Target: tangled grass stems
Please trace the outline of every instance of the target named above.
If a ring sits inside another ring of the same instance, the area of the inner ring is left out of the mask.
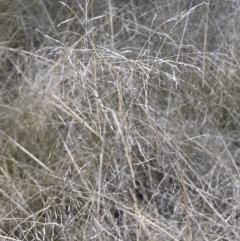
[[[176,240],[240,240],[239,226],[239,146],[239,57],[238,17],[239,1],[204,2],[183,0],[177,1],[158,0],[154,1],[134,0],[129,1],[105,0],[100,3],[93,0],[50,2],[46,0],[8,2],[0,0],[0,30],[7,34],[0,36],[0,114],[0,238],[8,240]]]

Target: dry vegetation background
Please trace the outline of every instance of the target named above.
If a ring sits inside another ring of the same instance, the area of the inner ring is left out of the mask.
[[[240,121],[240,96],[239,63],[240,37],[240,0],[205,1],[199,0],[121,0],[65,0],[61,2],[53,0],[0,0],[0,188],[0,240],[42,241],[79,240],[129,240],[229,241],[240,240],[240,188],[239,159],[240,141],[239,131]]]

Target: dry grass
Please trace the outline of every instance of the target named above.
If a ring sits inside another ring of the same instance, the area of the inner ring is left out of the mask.
[[[239,59],[238,12],[240,1],[209,1],[209,6],[201,1],[138,0],[124,1],[111,0],[97,1],[29,1],[25,0],[9,1],[0,0],[0,30],[6,34],[0,36],[0,162],[0,240],[57,240],[128,240],[229,241],[240,240],[239,219],[240,211],[239,136],[240,116]]]

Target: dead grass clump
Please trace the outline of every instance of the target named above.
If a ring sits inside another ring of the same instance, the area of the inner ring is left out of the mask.
[[[0,18],[1,28],[7,31],[1,45],[0,106],[0,156],[2,164],[0,168],[0,224],[0,237],[13,240],[198,240],[238,240],[240,235],[238,226],[239,212],[239,115],[238,46],[234,32],[238,31],[236,23],[237,8],[234,3],[222,2],[208,4],[197,1],[185,1],[103,1],[100,6],[97,1],[59,2],[54,4],[44,0],[28,2],[23,0],[5,6]],[[231,22],[231,28],[224,25],[222,16],[219,12],[226,13]]]

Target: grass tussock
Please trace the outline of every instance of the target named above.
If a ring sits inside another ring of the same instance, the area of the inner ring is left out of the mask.
[[[0,240],[7,240],[152,240],[180,241],[221,240],[239,240],[240,234],[239,227],[240,201],[239,146],[240,107],[239,90],[239,54],[238,17],[239,1],[208,1],[209,5],[201,1],[159,1],[142,0],[120,1],[115,0],[93,1],[6,1],[0,0],[0,30],[6,34],[0,36],[0,197]]]

